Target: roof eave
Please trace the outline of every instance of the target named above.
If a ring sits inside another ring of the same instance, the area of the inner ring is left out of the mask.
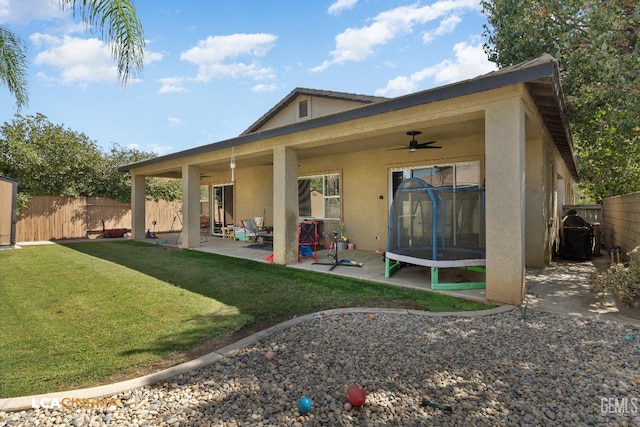
[[[230,139],[119,167],[120,172],[128,172],[133,169],[171,160],[197,155],[214,150],[229,148],[260,140],[279,136],[395,111],[420,105],[473,94],[517,84],[552,81],[558,122],[562,122],[563,132],[556,133],[554,141],[574,177],[578,178],[577,163],[573,154],[573,145],[568,126],[565,122],[565,108],[560,85],[557,62],[550,54],[528,62],[496,71],[471,79],[375,103],[358,108],[345,111],[267,130],[244,134]],[[296,94],[295,89],[289,96]],[[549,128],[549,121],[544,122]]]

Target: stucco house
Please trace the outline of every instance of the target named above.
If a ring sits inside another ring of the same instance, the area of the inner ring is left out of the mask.
[[[144,239],[145,176],[180,177],[183,181],[183,247],[200,246],[200,216],[202,212],[211,213],[214,233],[222,226],[258,216],[274,230],[274,263],[287,265],[298,262],[297,222],[300,217],[312,216],[320,220],[325,231],[334,229],[340,221],[344,222],[349,237],[359,249],[372,250],[386,247],[390,208],[395,189],[403,178],[423,175],[437,166],[451,171],[453,184],[485,186],[486,208],[486,298],[496,302],[519,304],[524,300],[524,267],[543,267],[551,258],[563,204],[572,203],[572,188],[579,176],[570,132],[566,119],[557,61],[547,54],[537,59],[464,81],[395,98],[385,98],[299,88],[295,89],[238,137],[120,167],[120,171],[132,173],[132,234],[135,239]],[[420,143],[435,141],[439,149],[410,149],[411,131],[420,131],[414,138]],[[311,188],[322,201],[311,202]]]

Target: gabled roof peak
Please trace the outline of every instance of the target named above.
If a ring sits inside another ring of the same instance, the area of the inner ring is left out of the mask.
[[[286,96],[266,113],[239,135],[245,135],[256,131],[277,114],[285,107],[293,101],[297,96],[308,96],[328,98],[339,100],[358,102],[364,105],[388,100],[389,98],[366,95],[344,92],[323,90],[300,87],[296,87]]]

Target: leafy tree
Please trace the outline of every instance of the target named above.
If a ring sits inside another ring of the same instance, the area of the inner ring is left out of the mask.
[[[61,7],[81,16],[82,21],[91,28],[99,30],[101,39],[110,45],[112,55],[117,62],[118,78],[122,84],[126,84],[129,78],[142,70],[145,43],[141,24],[137,15],[133,0],[60,0]],[[0,84],[5,85],[16,99],[16,107],[19,109],[28,103],[26,44],[18,35],[4,26],[0,26]]]
[[[123,173],[118,170],[118,166],[133,163],[155,157],[154,153],[140,151],[133,148],[126,149],[114,144],[105,156],[105,161],[102,166],[103,188],[100,194],[122,201],[129,202],[131,194],[131,175],[128,173]],[[182,198],[182,184],[181,180],[150,177],[146,177],[146,187],[145,194],[147,199],[158,200],[178,200]]]
[[[16,99],[16,105],[18,109],[28,103],[27,76],[27,71],[28,61],[26,57],[26,44],[21,38],[11,31],[0,25],[0,84],[6,86]]]
[[[100,151],[95,143],[82,133],[77,133],[58,125],[53,125],[42,113],[34,116],[24,117],[19,115],[10,123],[4,123],[0,128],[1,135],[0,142],[0,173],[20,181],[19,188],[20,192],[32,195],[85,196],[94,194],[99,184],[99,178],[95,166],[103,161]]]
[[[640,87],[640,0],[607,1],[603,0],[534,0],[527,2],[516,0],[481,1],[484,13],[488,19],[484,34],[487,39],[485,50],[491,60],[502,68],[549,53],[558,59],[571,127],[585,192],[599,201],[606,197],[640,190],[640,105],[638,98]]]
[[[94,141],[84,134],[53,124],[42,114],[25,117],[18,115],[9,123],[5,122],[0,128],[0,174],[19,180],[20,199],[24,205],[27,196],[40,195],[65,196],[102,196],[126,202],[130,201],[131,183],[130,175],[119,172],[117,166],[154,157],[155,153],[145,152],[134,149],[127,149],[113,145],[108,153],[103,153]],[[146,194],[149,199],[177,200],[181,198],[181,182],[177,180],[169,180],[148,177]]]

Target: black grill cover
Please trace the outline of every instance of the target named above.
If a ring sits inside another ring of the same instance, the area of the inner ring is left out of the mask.
[[[593,235],[593,231],[591,227],[568,227],[564,226],[562,232],[562,237],[558,256],[561,258],[571,260],[587,260],[592,258]]]

